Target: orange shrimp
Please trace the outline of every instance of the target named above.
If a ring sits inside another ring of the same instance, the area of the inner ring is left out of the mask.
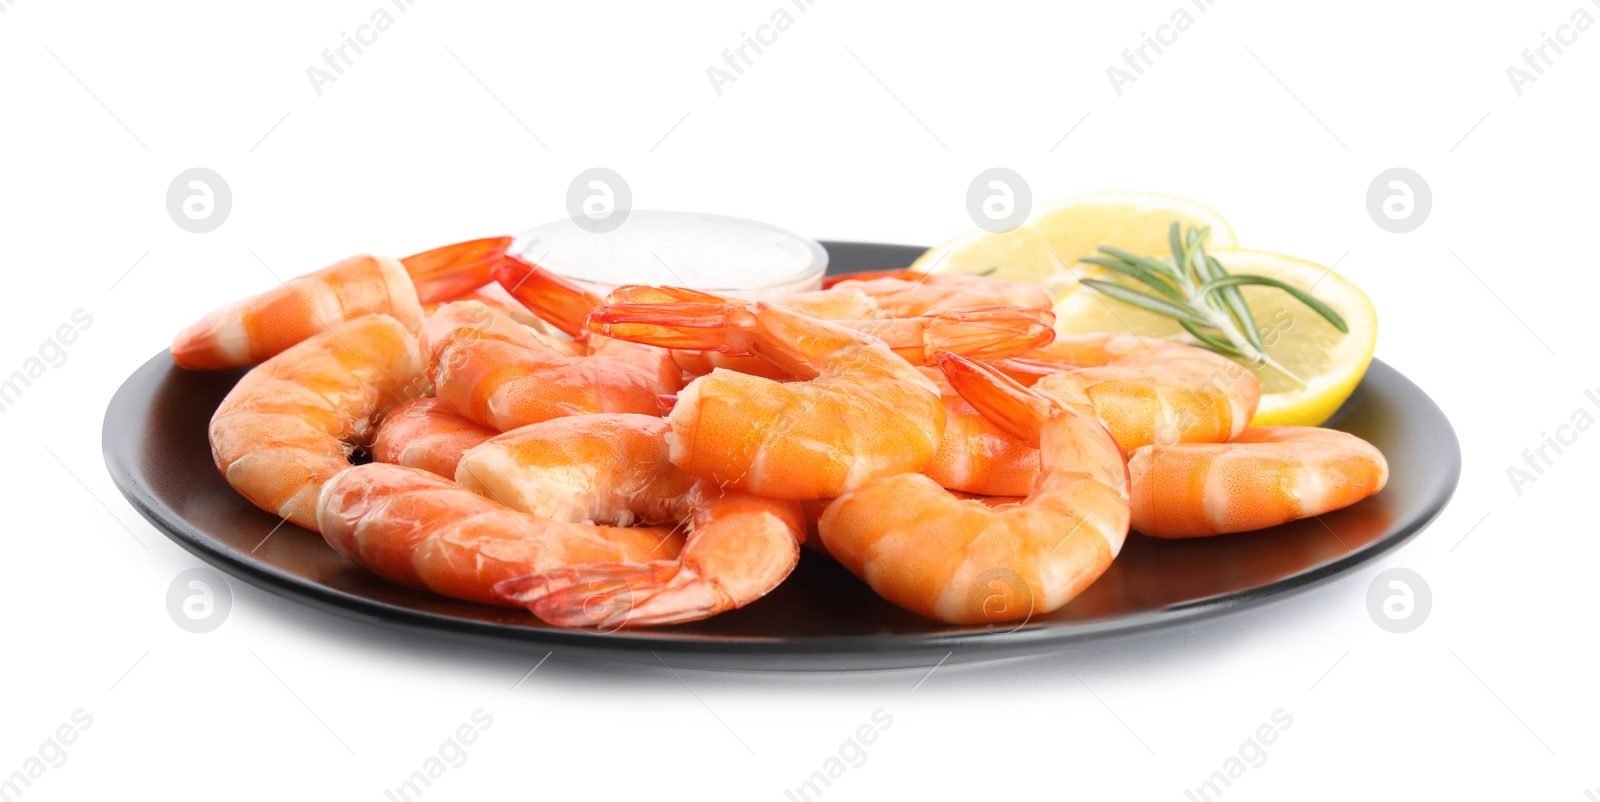
[[[683,500],[698,480],[669,462],[665,437],[670,427],[661,417],[626,413],[601,413],[558,418],[517,428],[494,437],[463,455],[454,475],[460,485],[515,509],[558,521],[626,526],[677,522],[685,518]]]
[[[537,265],[514,256],[509,256],[497,265],[493,274],[499,286],[538,319],[557,329],[578,343],[578,353],[634,366],[635,370],[658,377],[659,394],[669,394],[682,386],[682,378],[670,352],[661,348],[611,339],[591,332],[585,325],[586,317],[603,302],[597,295]]]
[[[354,256],[307,275],[294,278],[264,293],[215,310],[176,335],[170,349],[175,363],[188,369],[223,369],[257,363],[339,323],[372,314],[385,314],[398,320],[413,332],[423,320],[422,302],[440,300],[442,293],[463,293],[482,286],[512,240],[507,237],[459,243],[412,256],[404,260],[368,255]]]
[[[1049,310],[999,306],[959,308],[906,318],[885,317],[869,297],[855,290],[839,289],[795,294],[775,303],[795,312],[828,321],[879,339],[898,355],[914,365],[931,365],[934,354],[941,349],[977,358],[998,358],[1028,352],[1054,340],[1054,314]],[[704,375],[717,367],[778,380],[790,378],[768,360],[730,348],[718,352],[672,351],[673,358],[682,369],[694,376]],[[721,296],[682,288],[629,285],[613,291],[606,299],[607,304],[651,304],[665,306],[680,303],[699,304],[732,302]]]
[[[939,387],[946,414],[946,421],[935,456],[919,471],[946,489],[987,496],[1025,496],[1033,486],[1040,464],[1037,450],[1003,430],[979,412],[950,386],[941,370],[923,367],[923,373]]]
[[[1206,350],[1179,343],[1124,334],[1060,334],[1053,343],[1028,354],[996,361],[994,365],[1007,375],[1048,394],[1062,391],[1086,394],[1126,455],[1145,445],[1190,442],[1224,442],[1239,435],[1254,415],[1260,396],[1259,384],[1251,373],[1236,362]]]
[[[452,407],[436,398],[424,397],[414,399],[398,406],[385,415],[377,430],[370,450],[374,461],[417,468],[449,478],[453,477],[462,454],[498,434],[496,430],[478,424],[457,413]]]
[[[419,301],[426,305],[460,299],[492,282],[492,270],[503,260],[509,258],[507,251],[514,241],[514,237],[502,236],[460,242],[412,255],[400,260],[413,284]]]
[[[1336,430],[1309,427],[1283,426],[1247,429],[1231,442],[1216,444],[1191,443],[1145,446],[1135,451],[1130,463],[1133,528],[1153,537],[1172,538],[1196,537],[1261,529],[1343,508],[1381,491],[1389,477],[1386,459],[1376,448],[1356,436]]]
[[[494,589],[501,581],[574,564],[642,561],[678,553],[683,539],[666,528],[630,528],[597,526],[553,521],[510,509],[427,471],[392,464],[373,463],[347,468],[331,477],[323,486],[315,508],[316,520],[326,541],[335,551],[389,581],[468,601],[517,606]]]
[[[922,474],[902,474],[877,480],[840,497],[825,510],[817,526],[827,552],[889,601],[913,612],[948,623],[967,624],[1017,620],[1059,609],[1102,575],[1119,552],[1128,531],[1127,473],[1118,448],[1085,397],[1035,393],[983,364],[952,355],[941,355],[938,362],[955,388],[978,409],[1020,439],[1039,448],[1041,469],[1028,497],[1016,502],[960,498]]]
[[[1048,291],[1034,284],[985,276],[952,273],[934,274],[903,270],[886,270],[842,274],[825,278],[825,289],[852,289],[872,297],[880,312],[897,317],[917,316],[945,310],[977,306],[1007,306],[1048,310],[1054,306],[1054,299]]]
[[[836,497],[879,477],[919,469],[933,456],[945,421],[936,386],[881,342],[830,322],[817,320],[776,305],[726,300],[722,302],[608,305],[589,315],[589,328],[607,336],[671,348],[730,351],[761,356],[800,381],[783,382],[721,369],[696,379],[679,393],[669,417],[672,461],[698,477],[758,495],[798,500]]]
[[[697,620],[751,603],[778,585],[795,567],[806,529],[798,502],[773,500],[715,486],[695,478],[672,464],[667,443],[669,424],[658,417],[630,414],[598,414],[555,419],[506,432],[467,453],[457,470],[458,483],[512,507],[555,521],[633,525],[640,523],[688,524],[689,534],[681,553],[642,561],[570,566],[500,583],[500,595],[523,604],[545,621],[564,626],[657,625]]]
[[[190,369],[222,369],[247,365],[265,360],[304,340],[347,321],[374,314],[386,315],[400,322],[406,330],[415,331],[423,317],[413,286],[400,263],[392,258],[365,255],[348,258],[322,270],[290,280],[269,291],[213,311],[178,334],[170,347],[175,364]]]
[[[1047,394],[1086,395],[1126,455],[1142,445],[1225,441],[1242,429],[1254,413],[1260,388],[1246,368],[1210,352],[1177,343],[1111,334],[1063,335],[1054,343],[1020,356],[991,361],[992,365],[1008,375]],[[949,489],[998,496],[1021,496],[1031,487],[1039,464],[1029,448],[994,425],[953,392],[946,392],[947,421],[939,452],[923,472]]]
[[[746,605],[770,592],[790,574],[799,560],[799,546],[806,532],[804,516],[796,502],[785,502],[734,491],[721,491],[701,481],[683,503],[692,509],[687,540],[677,558],[634,563],[626,560],[570,566],[503,582],[496,589],[503,597],[525,605],[541,619],[562,626],[651,626],[694,621]]]
[[[388,407],[397,404],[422,374],[416,338],[392,317],[374,315],[348,321],[285,350],[248,372],[220,403],[210,422],[209,437],[215,462],[230,485],[256,505],[301,526],[316,529],[316,495],[327,478],[349,466],[349,454],[370,432],[372,419]]]
[[[671,361],[630,346],[606,343],[588,344],[538,334],[479,302],[464,301],[444,306],[424,323],[418,335],[438,397],[473,422],[502,431],[556,417],[599,412],[657,413],[657,395],[677,392],[682,376]]]
[[[479,302],[506,315],[518,323],[529,327],[542,334],[551,334],[553,330],[546,327],[544,322],[525,308],[519,303],[511,302],[481,290],[477,290],[455,298],[440,302],[426,303],[422,305],[425,318],[434,315],[442,307],[452,302],[469,300]]]

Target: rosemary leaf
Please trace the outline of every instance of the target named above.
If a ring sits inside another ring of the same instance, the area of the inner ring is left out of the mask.
[[[1187,302],[1182,293],[1172,286],[1170,280],[1163,274],[1159,275],[1145,267],[1136,263],[1092,257],[1084,257],[1082,261],[1098,265],[1131,277],[1160,292],[1179,304]]]
[[[1228,311],[1234,318],[1239,329],[1251,346],[1264,355],[1266,349],[1253,315],[1237,286],[1220,287],[1216,292]],[[1208,254],[1203,254],[1202,258],[1210,266],[1208,282],[1213,282],[1228,275],[1226,269],[1213,257]]]
[[[1228,275],[1210,282],[1200,288],[1202,292],[1209,292],[1218,288],[1235,287],[1243,285],[1257,285],[1273,287],[1285,291],[1316,312],[1342,333],[1349,333],[1348,325],[1337,312],[1313,296],[1291,285],[1270,277],[1247,275]]]
[[[1169,229],[1168,234],[1170,252],[1180,271],[1188,270],[1179,257],[1189,251],[1184,244],[1179,222],[1174,220]],[[1194,237],[1194,230],[1190,229],[1190,236],[1191,248]]]
[[[1176,282],[1187,283],[1186,279],[1187,275],[1181,268],[1177,268],[1161,260],[1134,254],[1109,246],[1101,246],[1096,249],[1121,261],[1137,264],[1167,277]]]
[[[1245,354],[1231,344],[1203,331],[1193,324],[1185,320],[1179,319],[1178,322],[1199,342],[1201,346],[1227,357],[1240,360],[1246,360]]]
[[[1185,307],[1164,299],[1108,282],[1094,279],[1083,279],[1081,283],[1101,293],[1128,304],[1183,321],[1187,321],[1200,325],[1210,325],[1210,321]]]

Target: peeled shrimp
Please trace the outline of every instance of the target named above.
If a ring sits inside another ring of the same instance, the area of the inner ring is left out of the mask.
[[[1017,620],[1059,609],[1104,573],[1123,544],[1129,525],[1126,470],[1117,446],[1084,397],[1049,396],[1029,390],[983,364],[947,354],[939,361],[953,385],[978,409],[1025,442],[1038,445],[1041,469],[1028,497],[1012,503],[959,498],[922,474],[902,474],[873,481],[835,500],[823,513],[817,528],[828,553],[889,601],[926,617],[962,624]]]
[[[574,564],[644,561],[678,554],[682,538],[665,528],[606,527],[553,521],[510,509],[427,471],[396,465],[373,463],[344,469],[325,482],[315,506],[316,520],[326,541],[335,551],[389,581],[470,601],[515,606],[494,589],[501,581]]]
[[[518,303],[512,302],[483,291],[479,290],[443,302],[427,303],[422,305],[425,318],[430,317],[441,308],[449,303],[468,300],[480,302],[506,315],[518,323],[529,327],[540,333],[548,334],[554,331],[545,326],[544,322]]]
[[[1125,453],[1150,443],[1222,442],[1244,428],[1259,400],[1259,386],[1247,369],[1210,352],[1177,343],[1111,334],[1061,335],[1054,343],[1018,356],[991,361],[993,367],[1046,394],[1086,395]],[[923,471],[946,488],[995,496],[1022,496],[1032,487],[1039,462],[1029,448],[994,425],[955,392],[942,388],[948,419],[937,455]]]
[[[419,338],[438,397],[473,422],[502,431],[561,416],[602,412],[658,413],[657,395],[677,391],[682,377],[670,360],[627,344],[617,345],[606,342],[586,344],[536,333],[483,304],[465,300],[442,307],[420,327]]]
[[[656,416],[605,413],[557,418],[517,428],[494,437],[463,455],[453,477],[461,485],[515,509],[558,521],[629,526],[643,524],[677,523],[686,517],[681,501],[698,480],[670,462],[666,442],[668,423]]]
[[[1265,528],[1347,507],[1382,490],[1388,478],[1387,461],[1376,448],[1356,436],[1336,430],[1309,427],[1283,426],[1246,429],[1231,442],[1218,444],[1189,443],[1143,447],[1135,451],[1130,462],[1133,527],[1149,536],[1168,538],[1196,537]]]
[[[923,373],[939,387],[946,420],[935,456],[919,471],[946,489],[987,496],[1025,496],[1032,487],[1039,471],[1040,462],[1037,450],[1003,430],[979,412],[950,386],[942,371],[935,368],[922,368]]]
[[[1240,435],[1253,416],[1260,398],[1259,384],[1251,373],[1236,362],[1206,350],[1184,344],[1124,334],[1060,334],[1053,343],[1028,354],[995,361],[995,367],[1023,383],[1049,394],[1061,391],[1087,394],[1100,418],[1127,455],[1144,445],[1189,442],[1223,442]]]
[[[672,462],[699,477],[727,487],[775,498],[800,499],[833,498],[883,476],[919,470],[934,454],[945,421],[936,386],[877,339],[770,304],[736,301],[654,305],[606,305],[589,315],[590,329],[608,336],[670,348],[731,351],[759,355],[800,381],[783,382],[721,369],[696,379],[679,393],[669,418]]]
[[[765,595],[784,580],[799,561],[799,545],[806,531],[804,516],[796,502],[783,502],[734,491],[721,491],[701,481],[683,502],[693,510],[686,544],[676,559],[575,565],[502,582],[497,589],[505,598],[524,604],[541,619],[556,625],[602,627],[660,625],[695,621],[745,605]]]
[[[474,423],[437,398],[423,397],[408,401],[387,413],[376,431],[370,451],[374,461],[414,467],[449,478],[454,476],[462,454],[498,434],[496,430]]]
[[[349,454],[370,432],[373,417],[404,399],[401,394],[416,383],[422,370],[416,339],[400,322],[388,316],[374,315],[345,322],[285,350],[248,372],[221,402],[210,422],[209,437],[215,462],[230,485],[256,505],[301,526],[316,529],[316,495],[329,477],[349,466]]]
[[[400,260],[372,255],[353,256],[316,272],[289,280],[261,294],[217,309],[176,335],[170,350],[176,364],[189,369],[221,369],[257,363],[342,322],[373,314],[384,314],[399,320],[408,330],[415,331],[423,318],[422,303],[468,292],[488,282],[494,263],[502,256],[510,237],[457,243]]]
[[[1048,290],[1034,284],[985,276],[949,273],[934,274],[903,270],[887,270],[842,274],[825,279],[824,288],[856,290],[870,296],[880,311],[891,316],[907,317],[972,306],[1007,306],[1047,310],[1053,308],[1054,300]]]
[[[500,287],[540,320],[559,330],[579,344],[579,352],[614,360],[623,360],[663,375],[670,375],[674,369],[671,363],[672,354],[665,349],[607,338],[589,330],[586,325],[587,316],[604,302],[599,296],[537,265],[513,256],[505,259],[495,268],[494,275]]]
[[[467,453],[455,475],[461,485],[543,519],[574,522],[688,524],[687,542],[679,555],[659,554],[645,562],[575,565],[501,583],[499,593],[526,606],[544,621],[563,626],[655,625],[697,620],[748,604],[776,587],[795,568],[806,529],[800,505],[719,488],[690,475],[669,462],[668,423],[658,417],[629,414],[598,414],[555,419],[506,432]]]
[[[976,358],[997,358],[1021,354],[1049,343],[1055,337],[1053,312],[1047,309],[1027,309],[1009,306],[989,306],[952,309],[911,317],[886,317],[871,298],[855,290],[837,289],[795,294],[775,303],[800,314],[832,322],[879,340],[912,365],[931,365],[935,353],[944,350]],[[775,365],[731,344],[720,351],[673,350],[671,355],[682,369],[694,376],[705,375],[717,367],[778,380],[791,378]],[[672,304],[726,303],[732,300],[708,293],[680,288],[631,285],[614,290],[606,299],[606,304],[653,304],[669,309]]]

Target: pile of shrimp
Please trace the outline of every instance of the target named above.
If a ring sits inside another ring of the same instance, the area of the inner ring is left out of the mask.
[[[1188,538],[1260,529],[1342,508],[1382,490],[1389,470],[1378,449],[1343,431],[1301,427],[1249,428],[1261,391],[1249,370],[1203,349],[1123,334],[1056,335],[1049,294],[1031,285],[983,277],[886,272],[835,277],[821,290],[758,303],[677,287],[624,286],[601,298],[509,253],[510,237],[454,244],[403,259],[356,256],[211,313],[175,337],[172,359],[188,370],[252,367],[222,401],[208,427],[214,460],[230,485],[260,508],[320,534],[336,552],[389,581],[470,601],[524,608],[550,625],[604,629],[692,622],[754,602],[787,578],[806,545],[837,561],[893,604],[938,621],[965,625],[1023,619],[1062,607],[1107,571],[1132,529],[1157,538]]]

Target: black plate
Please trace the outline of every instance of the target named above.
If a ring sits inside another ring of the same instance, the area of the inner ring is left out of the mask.
[[[358,619],[603,659],[656,663],[656,653],[675,666],[760,670],[853,670],[900,667],[1003,658],[1172,625],[1260,604],[1349,572],[1412,537],[1442,512],[1460,477],[1460,452],[1455,434],[1441,411],[1418,387],[1378,360],[1330,425],[1361,436],[1380,448],[1390,461],[1391,478],[1384,492],[1348,509],[1258,533],[1166,542],[1132,534],[1108,573],[1065,608],[1022,624],[993,627],[950,626],[920,618],[886,603],[836,564],[808,553],[795,573],[772,594],[744,608],[693,624],[607,633],[549,628],[525,612],[460,602],[390,584],[339,558],[315,533],[287,524],[249,504],[226,484],[212,464],[206,433],[210,415],[244,371],[194,372],[176,369],[163,351],[128,378],[109,404],[103,428],[103,450],[112,479],[138,511],[181,546],[228,573],[298,601]],[[918,247],[828,242],[833,272],[903,267],[923,251]]]

